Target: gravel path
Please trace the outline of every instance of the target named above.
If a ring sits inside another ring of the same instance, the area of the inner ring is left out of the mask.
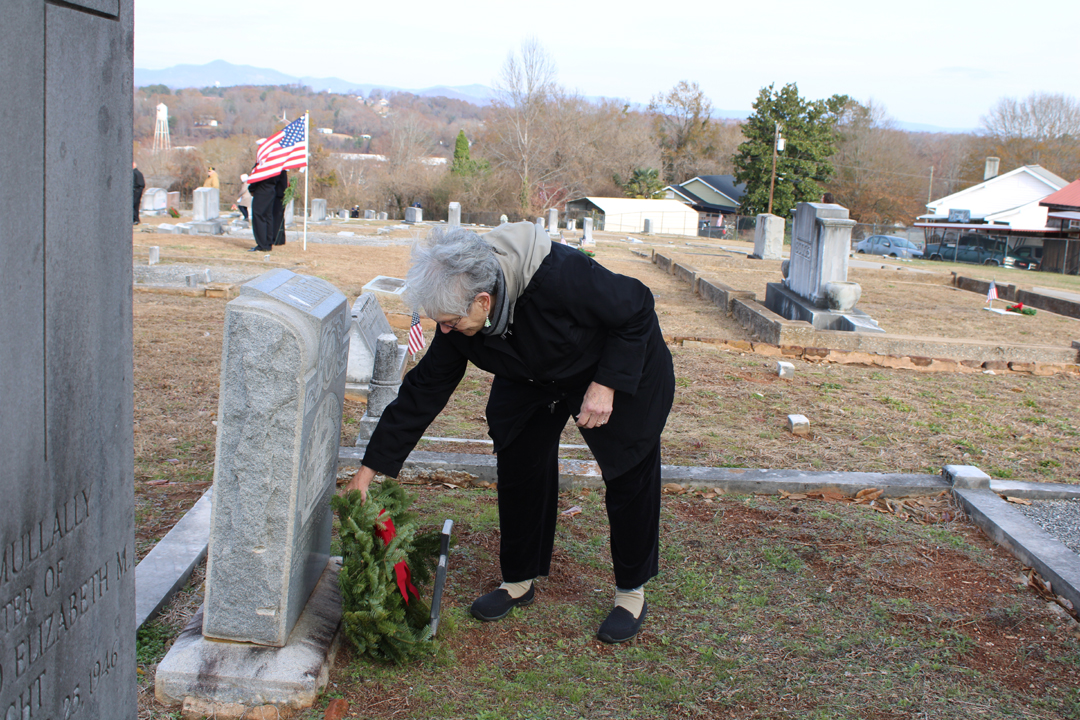
[[[1080,501],[1074,500],[1044,500],[1033,501],[1031,505],[1012,505],[1030,520],[1064,544],[1074,552],[1080,554]]]

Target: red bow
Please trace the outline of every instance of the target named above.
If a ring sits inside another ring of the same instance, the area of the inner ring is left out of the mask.
[[[397,585],[405,601],[409,602],[409,592],[418,597],[420,592],[411,582],[411,571],[405,561],[399,561],[394,567]],[[383,541],[386,547],[396,535],[396,530],[391,518],[386,517],[381,530],[377,524],[375,530],[375,535]],[[386,515],[386,511],[382,510],[379,515],[380,519]]]

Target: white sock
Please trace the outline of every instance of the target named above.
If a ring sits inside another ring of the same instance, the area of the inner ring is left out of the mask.
[[[615,603],[615,607],[623,607],[633,615],[635,619],[639,617],[644,605],[645,597],[642,585],[637,588],[629,590],[616,588]]]
[[[507,591],[512,599],[517,599],[526,594],[532,585],[533,580],[528,580],[524,581],[511,583],[504,582],[501,584],[499,589],[503,589]]]

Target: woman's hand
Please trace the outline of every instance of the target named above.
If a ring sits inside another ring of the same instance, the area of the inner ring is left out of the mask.
[[[576,419],[577,426],[587,428],[596,428],[603,425],[609,420],[613,407],[614,389],[599,384],[594,381],[589,386],[584,396],[579,413]]]
[[[365,466],[361,466],[361,468],[343,488],[340,494],[347,494],[354,490],[360,490],[363,501],[366,501],[368,494],[368,489],[376,474],[375,471]]]

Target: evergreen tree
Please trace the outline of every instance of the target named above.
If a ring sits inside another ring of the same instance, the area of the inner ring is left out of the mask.
[[[454,155],[450,171],[455,174],[471,174],[473,164],[470,155],[469,142],[463,130],[459,130],[455,143]]]
[[[741,211],[745,214],[763,213],[768,211],[774,146],[778,126],[785,143],[784,151],[776,153],[776,171],[772,208],[772,213],[785,218],[797,202],[819,202],[823,193],[822,184],[830,180],[834,170],[830,160],[835,153],[837,119],[851,100],[845,95],[835,95],[826,100],[809,101],[800,97],[795,83],[789,83],[777,92],[772,85],[762,89],[753,105],[755,112],[743,123],[742,130],[745,140],[739,147],[733,161],[737,181],[746,183],[747,191],[743,199]]]
[[[623,181],[618,174],[613,176],[614,183],[626,193],[628,197],[642,199],[653,199],[662,194],[665,185],[660,178],[658,169],[648,168],[636,168],[628,180]]]

